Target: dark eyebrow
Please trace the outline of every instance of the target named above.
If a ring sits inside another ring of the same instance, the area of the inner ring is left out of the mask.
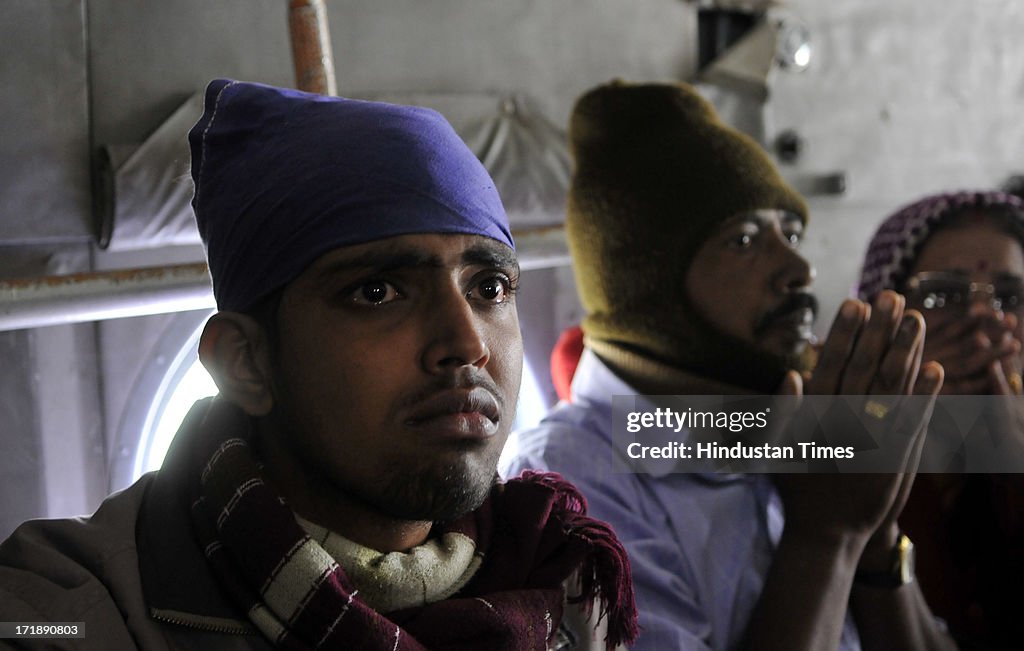
[[[780,223],[784,225],[791,225],[795,223],[800,225],[801,227],[804,226],[804,219],[797,214],[787,211],[783,211],[783,212],[779,219]]]
[[[494,244],[482,243],[474,245],[466,249],[462,255],[462,261],[467,264],[481,265],[510,270],[514,272],[519,272],[519,265],[517,257],[514,251],[506,246],[495,242]]]
[[[751,212],[737,215],[725,221],[721,226],[719,230],[723,231],[731,227],[749,223],[762,227],[769,221],[764,216]]]
[[[999,272],[995,277],[992,282],[999,283],[1012,282],[1019,283],[1024,281],[1024,278],[1017,274],[1008,272]]]
[[[722,225],[719,229],[724,230],[732,226],[748,223],[754,224],[760,227],[764,227],[769,224],[771,220],[767,217],[756,212],[748,212],[739,214],[727,220]],[[804,220],[798,215],[792,212],[786,211],[781,211],[778,220],[781,226],[790,226],[797,224],[803,226]]]
[[[962,277],[957,279],[960,280],[970,281],[970,273],[967,269],[963,268],[949,268],[936,273],[945,274],[949,276],[953,276]]]

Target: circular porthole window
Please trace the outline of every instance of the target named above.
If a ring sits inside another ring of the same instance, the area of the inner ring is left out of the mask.
[[[160,401],[154,401],[145,431],[148,433],[142,442],[136,455],[134,474],[136,478],[149,471],[158,469],[161,465],[174,436],[192,405],[199,399],[214,395],[218,392],[215,383],[198,359],[194,359],[181,366],[181,372],[175,381],[161,397]]]
[[[147,361],[139,373],[120,419],[114,458],[111,464],[110,490],[119,490],[131,484],[143,474],[160,466],[175,432],[194,401],[203,397],[216,394],[217,390],[212,380],[198,361],[197,351],[199,338],[206,320],[213,313],[210,309],[174,314],[160,334],[157,345],[150,351]]]

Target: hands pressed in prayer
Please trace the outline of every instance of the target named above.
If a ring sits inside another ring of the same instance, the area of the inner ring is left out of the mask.
[[[788,529],[795,535],[827,539],[850,537],[866,541],[860,565],[884,564],[899,535],[896,520],[905,503],[914,479],[934,399],[942,383],[942,367],[935,363],[921,364],[924,341],[924,321],[916,311],[906,311],[903,296],[885,291],[873,307],[856,300],[848,300],[843,306],[821,351],[817,368],[805,384],[795,373],[788,375],[782,393],[818,395],[864,395],[863,407],[870,423],[885,424],[890,435],[897,436],[900,472],[885,474],[813,473],[774,476],[775,482],[785,505]],[[910,395],[923,397],[916,400],[903,400]]]

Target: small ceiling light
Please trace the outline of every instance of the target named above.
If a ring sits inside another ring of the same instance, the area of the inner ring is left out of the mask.
[[[780,66],[788,70],[803,71],[809,66],[812,58],[812,49],[809,30],[802,22],[791,16],[786,16],[781,18],[775,18],[777,35],[775,56]]]
[[[804,70],[810,65],[813,55],[809,30],[803,21],[785,7],[777,5],[758,15],[755,23],[738,38],[730,43],[727,48],[704,66],[697,77],[701,82],[735,90],[763,101],[767,99],[770,80],[776,70],[799,72]],[[706,17],[710,17],[710,12],[722,10],[706,10]]]

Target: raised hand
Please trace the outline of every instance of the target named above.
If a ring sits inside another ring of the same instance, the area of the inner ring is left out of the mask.
[[[942,393],[954,395],[974,395],[998,393],[1016,388],[1019,393],[1019,383],[1011,373],[1019,372],[1021,344],[1021,324],[1015,314],[996,312],[980,304],[973,304],[965,317],[931,319],[932,324],[925,344],[924,361],[934,360],[942,364],[945,370],[945,378]],[[1003,379],[1010,381],[1002,387],[996,369],[997,364],[1003,366]],[[1013,372],[1007,365],[1013,365],[1019,367]]]
[[[846,537],[866,546],[869,561],[875,549],[890,550],[897,534],[895,522],[905,503],[913,482],[934,399],[942,384],[942,367],[934,363],[920,365],[924,343],[924,321],[916,311],[904,311],[904,298],[892,292],[883,292],[873,309],[860,301],[850,300],[844,303],[820,354],[818,367],[804,386],[804,393],[823,395],[863,395],[860,404],[876,433],[897,444],[893,450],[900,471],[888,474],[851,474],[837,473],[776,475],[774,479],[786,509],[788,531],[793,535],[834,539]],[[822,423],[822,427],[840,429],[850,424],[841,422]],[[907,395],[916,395],[919,399],[905,400]]]

